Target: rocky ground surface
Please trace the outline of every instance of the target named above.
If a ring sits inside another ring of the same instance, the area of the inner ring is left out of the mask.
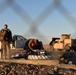
[[[72,69],[68,68],[70,69],[60,68],[57,66],[53,65],[49,66],[43,65],[35,65],[29,64],[31,65],[27,64],[20,64],[10,63],[6,63],[0,62],[0,75],[76,75],[76,70],[74,69]]]

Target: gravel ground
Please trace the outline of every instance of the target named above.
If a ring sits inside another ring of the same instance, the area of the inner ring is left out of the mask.
[[[53,65],[49,66],[43,65],[34,65],[22,64],[8,63],[6,63],[0,62],[0,75],[76,75],[76,70],[72,69],[58,68],[58,67]]]

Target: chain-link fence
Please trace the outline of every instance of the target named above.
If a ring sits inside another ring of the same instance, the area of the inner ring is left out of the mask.
[[[66,21],[67,20],[75,29],[76,27],[75,23],[76,25],[76,19],[68,9],[62,4],[62,0],[52,0],[52,3],[51,3],[38,15],[35,19],[34,21],[29,14],[22,8],[21,7],[17,2],[18,1],[12,0],[3,0],[1,4],[0,2],[0,13],[3,13],[5,9],[7,9],[9,7],[17,14],[21,17],[22,21],[23,19],[24,21],[28,26],[29,24],[30,29],[29,27],[30,31],[29,29],[24,35],[25,36],[32,37],[30,36],[35,37],[36,37],[40,39],[45,41],[45,42],[49,40],[49,41],[51,40],[46,38],[49,36],[46,37],[44,33],[43,35],[39,30],[38,28],[40,27],[41,23],[43,23],[47,17],[51,14],[56,10],[58,10],[59,13],[64,17],[65,17]],[[50,35],[50,39],[51,37],[51,34],[49,31]],[[69,3],[69,0],[68,1]]]

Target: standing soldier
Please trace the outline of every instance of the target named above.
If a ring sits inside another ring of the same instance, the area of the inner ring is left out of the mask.
[[[3,40],[1,41],[2,45],[2,58],[4,59],[8,58],[6,59],[10,59],[10,44],[12,41],[12,34],[10,29],[8,29],[8,25],[6,24],[5,24],[3,29],[1,31],[2,33],[5,32],[5,35],[3,36]]]

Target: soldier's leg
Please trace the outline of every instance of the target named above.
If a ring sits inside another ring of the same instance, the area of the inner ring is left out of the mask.
[[[1,57],[2,59],[3,51],[3,46],[1,42]]]
[[[6,47],[6,46],[5,42],[2,42],[2,58],[5,59]]]
[[[10,43],[7,42],[6,46],[7,52],[6,53],[7,59],[10,59]]]

